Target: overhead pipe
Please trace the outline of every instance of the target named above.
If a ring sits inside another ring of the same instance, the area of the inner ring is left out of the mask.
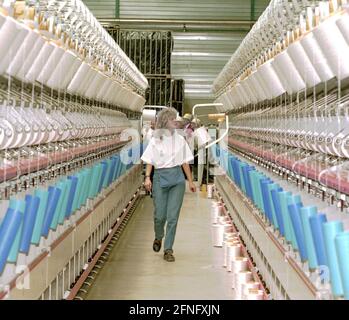
[[[225,115],[226,119],[226,130],[221,137],[220,137],[214,141],[205,146],[206,149],[219,142],[228,134],[229,130],[229,119],[228,115]],[[195,116],[195,112],[197,108],[208,107],[223,107],[223,104],[221,103],[211,103],[207,104],[197,104],[193,106],[192,112],[193,116]]]

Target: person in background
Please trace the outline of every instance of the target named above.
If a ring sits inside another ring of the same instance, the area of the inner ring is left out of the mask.
[[[202,187],[202,184],[207,184],[205,172],[205,168],[207,161],[207,151],[205,147],[208,143],[212,141],[212,140],[206,128],[199,119],[195,118],[192,122],[194,123],[195,150],[195,154],[197,154],[197,177],[198,187]]]
[[[192,119],[190,123],[190,130],[192,130],[188,136],[187,141],[194,155],[194,160],[191,166],[191,167],[193,174],[194,180],[197,181],[199,177],[199,156],[198,151],[199,151],[197,138],[196,131],[197,129],[200,125],[200,120],[192,117]],[[200,187],[200,184],[197,185]]]
[[[155,239],[153,243],[153,251],[159,252],[162,245],[162,240],[165,235],[164,248],[164,259],[169,262],[176,261],[173,252],[173,247],[179,216],[183,201],[186,185],[183,170],[189,183],[189,187],[192,192],[196,192],[196,188],[193,182],[190,168],[188,163],[193,159],[193,155],[188,145],[185,140],[176,130],[178,124],[176,121],[177,111],[173,108],[168,108],[161,111],[158,115],[156,125],[156,129],[148,145],[141,158],[147,164],[146,167],[145,187],[148,191],[152,190],[153,194],[153,200],[155,209],[154,214],[154,223]],[[154,172],[153,183],[150,178],[150,173],[154,166]],[[166,225],[166,236],[164,233],[165,223]]]
[[[184,128],[185,122],[182,117],[178,116],[176,120],[176,129],[181,130],[185,129]]]
[[[194,131],[194,129],[192,125],[192,120],[193,118],[191,114],[188,113],[183,116],[184,125],[183,128],[186,140],[189,144],[189,142],[192,138]]]
[[[146,144],[147,143],[149,142],[151,138],[155,128],[155,124],[154,121],[151,121],[150,126],[147,126],[143,128],[143,140]]]

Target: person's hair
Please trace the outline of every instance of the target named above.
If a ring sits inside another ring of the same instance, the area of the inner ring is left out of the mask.
[[[172,108],[167,108],[160,111],[157,116],[156,127],[156,129],[167,129],[167,124],[170,119],[176,119],[177,115],[177,110],[171,107]]]

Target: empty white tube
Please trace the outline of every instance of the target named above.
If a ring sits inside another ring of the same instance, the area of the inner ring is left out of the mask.
[[[246,300],[246,298],[249,294],[249,290],[252,289],[259,290],[260,286],[261,285],[257,282],[253,281],[249,281],[247,282],[242,284],[242,291],[241,289],[242,294],[241,298],[244,300]]]
[[[246,300],[263,300],[264,298],[263,291],[261,290],[252,289],[248,289],[248,292],[244,295],[243,299]]]
[[[223,243],[224,227],[223,225],[219,224],[216,224],[212,225],[212,238],[213,246],[218,247],[222,247]]]
[[[226,263],[227,271],[230,272],[232,271],[232,261],[236,259],[237,257],[241,257],[241,244],[236,241],[233,242],[229,241],[226,248]]]
[[[239,273],[241,271],[246,271],[248,268],[248,259],[245,257],[237,257],[231,261],[231,270],[233,274],[232,283],[232,288],[235,288],[236,284],[235,280],[235,274]]]
[[[242,298],[242,286],[247,283],[254,279],[251,271],[242,271],[240,272],[239,272],[234,275],[235,277],[235,298],[239,300],[243,299]]]

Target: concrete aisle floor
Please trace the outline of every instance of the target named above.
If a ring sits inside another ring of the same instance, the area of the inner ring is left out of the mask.
[[[211,240],[210,217],[211,200],[203,198],[202,193],[193,194],[187,191],[185,197],[178,226],[174,248],[176,262],[170,263],[163,260],[163,252],[155,253],[152,249],[152,243],[154,238],[153,229],[153,206],[152,199],[148,196],[141,200],[139,205],[121,237],[87,295],[87,299],[115,299],[120,300],[124,299],[151,300],[182,299],[233,299],[233,291],[230,285],[231,277],[221,265],[223,253],[221,248],[213,248]]]

